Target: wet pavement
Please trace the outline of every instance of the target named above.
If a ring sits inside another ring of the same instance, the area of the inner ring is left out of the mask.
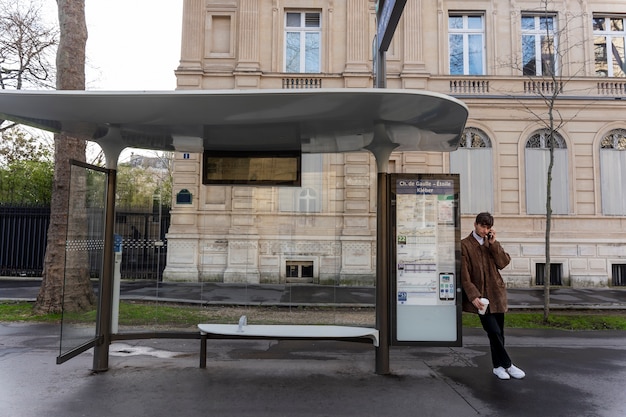
[[[54,325],[0,323],[0,408],[3,417],[148,416],[152,417],[195,416],[271,417],[282,416],[412,416],[468,417],[472,416],[619,417],[626,415],[626,400],[623,394],[623,383],[626,379],[626,331],[577,332],[509,329],[507,337],[508,349],[516,364],[527,372],[526,379],[501,381],[491,374],[489,348],[485,337],[479,329],[465,329],[463,348],[392,347],[390,353],[390,375],[375,375],[375,354],[371,345],[329,341],[212,340],[209,344],[207,369],[198,369],[198,340],[138,340],[112,344],[109,372],[90,373],[93,357],[89,351],[61,365],[54,365],[58,351],[58,327]]]
[[[507,345],[514,362],[528,373],[524,380],[499,381],[492,373],[487,338],[480,329],[463,329],[463,347],[390,347],[390,375],[376,375],[375,370],[375,349],[369,344],[323,341],[209,340],[207,369],[199,369],[199,340],[150,339],[115,342],[110,347],[109,371],[92,373],[92,352],[86,352],[61,365],[55,365],[59,351],[59,325],[48,324],[0,323],[0,417],[148,416],[153,417],[188,416],[273,416],[388,416],[465,417],[472,416],[623,417],[626,413],[626,397],[622,394],[626,374],[626,331],[570,331],[507,329]],[[190,302],[271,304],[306,300],[304,286],[258,288],[203,284],[199,296],[197,286],[184,284],[141,285],[126,282],[123,286],[122,297],[172,299],[179,297]],[[592,290],[562,288],[553,291],[551,302],[565,308],[624,308],[626,292],[618,289]],[[374,293],[365,288],[325,291],[309,289],[308,303],[313,299],[346,304],[369,304]],[[36,296],[39,282],[0,280],[0,298],[28,299]],[[511,304],[525,309],[541,304],[543,295],[540,289],[509,290]]]

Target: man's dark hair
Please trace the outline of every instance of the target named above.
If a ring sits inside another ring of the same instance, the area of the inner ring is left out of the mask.
[[[494,217],[488,212],[482,212],[477,215],[475,222],[478,224],[489,227],[492,227],[494,223]]]

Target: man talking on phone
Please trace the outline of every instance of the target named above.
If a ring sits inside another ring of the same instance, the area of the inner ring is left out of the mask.
[[[525,378],[525,373],[513,364],[505,348],[504,325],[504,316],[508,309],[506,287],[499,271],[507,266],[510,262],[510,257],[497,240],[493,216],[487,212],[477,214],[474,225],[474,230],[465,238],[461,240],[462,261],[461,266],[461,279],[463,291],[463,312],[478,313],[482,326],[489,338],[493,368],[493,372],[499,379],[506,380],[511,378],[520,379]]]

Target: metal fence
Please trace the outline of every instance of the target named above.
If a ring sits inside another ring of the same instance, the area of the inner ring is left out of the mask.
[[[14,206],[0,205],[0,276],[41,276],[43,268],[47,232],[50,219],[50,207]]]
[[[115,233],[122,237],[122,258],[120,270],[122,279],[149,279],[160,280],[166,263],[167,243],[165,236],[170,224],[169,206],[151,211],[141,210],[118,210],[116,214]],[[0,276],[38,277],[42,275],[50,214],[50,207],[37,207],[6,205],[0,204]],[[102,236],[101,230],[103,223],[103,210],[89,210],[88,215],[89,236]],[[89,256],[91,276],[99,277],[102,252],[94,249]]]

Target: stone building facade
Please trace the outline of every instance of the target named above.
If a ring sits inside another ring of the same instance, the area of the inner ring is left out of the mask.
[[[455,153],[393,153],[388,171],[400,173],[460,173],[461,183],[462,236],[471,231],[476,213],[487,210],[495,214],[498,236],[513,258],[503,273],[509,287],[529,287],[541,282],[545,259],[547,174],[550,152],[549,111],[552,107],[555,127],[552,190],[551,259],[554,284],[588,287],[626,286],[626,78],[625,74],[626,4],[614,1],[438,1],[408,0],[386,57],[387,88],[425,90],[447,94],[465,101],[470,111],[462,144]],[[265,283],[305,282],[345,285],[373,285],[375,280],[376,164],[369,153],[303,155],[303,182],[300,188],[209,186],[201,185],[201,153],[175,153],[174,191],[192,195],[190,201],[174,202],[168,240],[168,259],[165,280]],[[372,43],[376,28],[376,0],[184,0],[181,60],[176,72],[178,89],[372,88]]]

